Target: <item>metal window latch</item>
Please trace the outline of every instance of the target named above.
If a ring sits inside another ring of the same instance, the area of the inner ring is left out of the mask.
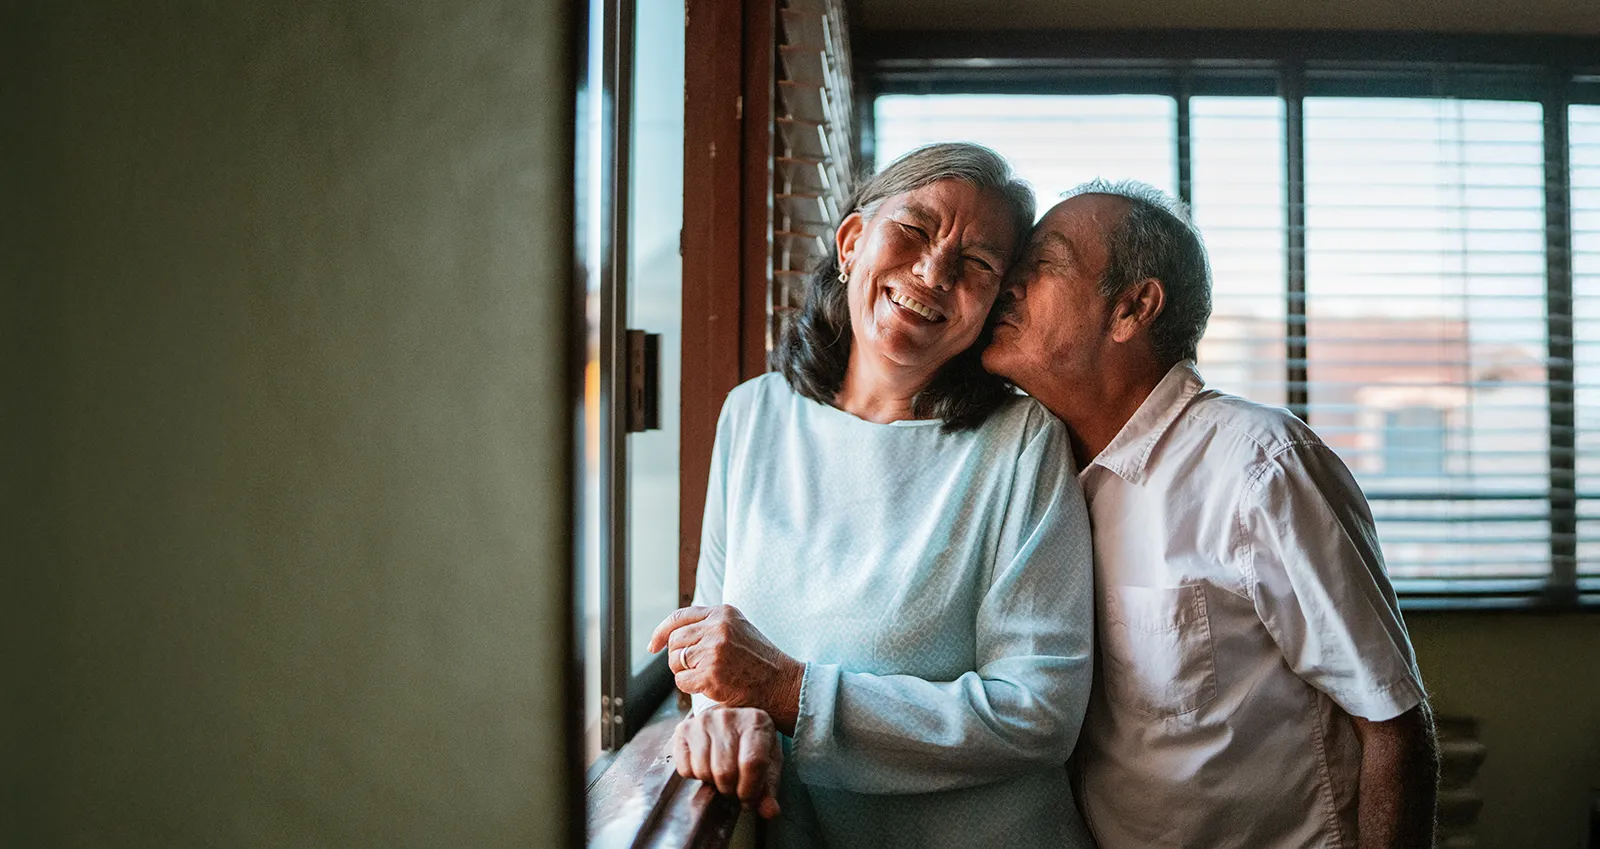
[[[660,335],[629,328],[626,332],[627,354],[626,397],[627,403],[626,425],[628,434],[660,429]]]

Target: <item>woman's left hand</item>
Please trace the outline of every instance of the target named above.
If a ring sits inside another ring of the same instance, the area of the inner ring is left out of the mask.
[[[655,652],[667,647],[677,687],[686,693],[701,694],[728,707],[755,707],[766,711],[782,733],[793,734],[805,666],[777,648],[733,606],[720,605],[712,607],[696,606],[682,608],[669,615],[653,633],[647,650]]]

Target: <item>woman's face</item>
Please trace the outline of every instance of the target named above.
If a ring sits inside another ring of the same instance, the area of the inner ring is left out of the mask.
[[[854,351],[886,359],[896,365],[932,373],[976,341],[996,298],[1015,245],[1011,211],[996,192],[981,190],[964,181],[947,179],[885,199],[869,217],[857,212],[843,220],[836,237],[841,264],[849,276],[847,291],[853,332]]]

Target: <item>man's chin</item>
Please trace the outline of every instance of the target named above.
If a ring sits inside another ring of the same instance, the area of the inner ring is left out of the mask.
[[[981,364],[985,370],[998,376],[1014,382],[1014,378],[1009,368],[1015,361],[1015,351],[1006,341],[996,340],[990,343],[981,354]]]

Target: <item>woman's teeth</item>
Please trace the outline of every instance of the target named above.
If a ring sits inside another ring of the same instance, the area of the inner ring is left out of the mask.
[[[943,319],[942,313],[932,307],[915,300],[897,292],[889,292],[889,298],[893,303],[910,310],[930,321],[939,321]]]

